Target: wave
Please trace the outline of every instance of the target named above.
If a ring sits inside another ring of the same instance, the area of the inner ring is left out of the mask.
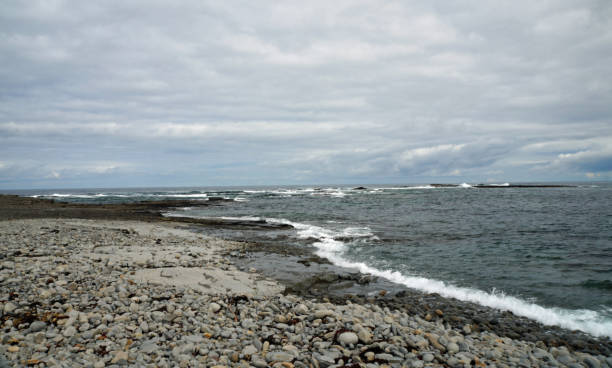
[[[381,194],[390,191],[414,190],[423,189],[433,189],[437,187],[430,185],[415,185],[413,186],[381,187],[364,188],[366,187],[317,187],[295,188],[255,189],[250,189],[231,191],[220,191],[216,190],[206,191],[201,190],[183,192],[179,191],[137,192],[109,192],[111,191],[96,193],[63,193],[41,194],[30,195],[33,198],[45,198],[65,200],[76,199],[99,199],[104,198],[112,201],[120,198],[157,200],[177,198],[178,199],[200,199],[205,200],[213,197],[221,197],[227,200],[233,200],[239,202],[249,201],[251,198],[255,198],[263,196],[274,196],[282,198],[287,198],[297,196],[318,196],[336,198],[342,198],[355,195]],[[453,187],[472,187],[471,185],[464,183]]]
[[[120,196],[118,195],[110,195],[102,193],[94,194],[70,194],[54,193],[52,194],[47,194],[33,195],[29,197],[34,198],[96,198],[112,196]]]
[[[110,193],[82,194],[69,193],[55,193],[51,194],[40,194],[29,196],[33,198],[67,198],[65,199],[74,198],[101,198],[105,197],[112,198],[207,198],[209,194],[203,193],[189,193],[185,194],[179,193],[134,193],[127,195],[128,194]]]
[[[282,188],[270,190],[244,190],[243,193],[253,195],[261,194],[266,195],[271,195],[283,197],[304,196],[308,195],[311,196],[323,196],[338,197],[340,198],[349,195],[350,189],[346,188],[336,188],[331,187],[327,188],[309,188],[287,189]]]
[[[304,239],[312,238],[319,240],[312,245],[318,249],[316,254],[329,260],[337,266],[355,269],[364,274],[370,274],[407,287],[429,293],[437,293],[444,297],[470,302],[497,309],[510,311],[517,315],[533,319],[546,325],[554,325],[573,330],[580,330],[596,336],[603,336],[612,337],[612,321],[597,311],[583,309],[579,310],[571,310],[560,308],[548,308],[513,296],[507,295],[500,291],[487,292],[472,288],[456,286],[446,282],[419,276],[409,275],[390,269],[384,270],[373,267],[363,262],[356,262],[343,258],[343,254],[348,246],[344,242],[337,240],[347,236],[369,236],[376,238],[369,228],[349,227],[340,232],[309,224],[294,222],[284,219],[267,218],[266,221],[292,225],[297,231],[297,237]]]
[[[179,198],[206,198],[209,196],[205,193],[199,193],[197,194],[165,194],[153,195],[156,197],[160,197]],[[142,196],[146,196],[148,195],[144,195]]]
[[[547,308],[512,296],[506,295],[502,292],[494,292],[488,293],[484,291],[475,289],[455,286],[438,280],[415,276],[407,276],[397,271],[387,270],[381,270],[371,267],[364,263],[347,261],[336,254],[325,251],[318,255],[324,256],[338,266],[358,269],[361,273],[368,273],[408,287],[430,293],[437,293],[443,296],[471,302],[498,309],[511,311],[515,314],[533,319],[547,325],[556,325],[573,330],[578,329],[592,334],[596,336],[605,336],[612,337],[612,322],[606,319],[596,311],[588,310],[568,310],[560,308]]]
[[[378,187],[373,189],[379,191],[392,190],[405,190],[424,189],[435,189],[435,187],[430,185],[419,185],[417,186],[413,186],[393,187]]]
[[[473,288],[457,286],[447,282],[415,275],[408,275],[392,269],[379,269],[364,262],[352,261],[343,257],[345,251],[349,248],[351,239],[366,239],[374,241],[378,239],[369,227],[346,227],[340,230],[334,230],[320,226],[305,223],[295,222],[285,219],[252,216],[230,217],[211,217],[193,216],[200,218],[218,218],[226,220],[236,220],[274,223],[290,225],[296,229],[298,238],[316,240],[312,245],[317,248],[316,254],[331,261],[335,265],[342,267],[355,269],[362,273],[379,277],[400,285],[428,293],[437,293],[444,297],[470,302],[497,309],[510,311],[519,316],[530,318],[546,325],[554,325],[573,330],[580,330],[596,336],[603,336],[612,337],[612,320],[605,317],[605,313],[585,309],[575,310],[545,307],[518,297],[504,294],[501,290],[488,292]],[[587,287],[609,287],[608,283],[588,283]],[[186,214],[166,213],[165,216],[190,216]]]

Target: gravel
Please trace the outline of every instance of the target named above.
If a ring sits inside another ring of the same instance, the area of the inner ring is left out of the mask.
[[[571,351],[565,347],[548,346],[544,343],[499,336],[489,331],[479,331],[468,325],[454,326],[444,322],[442,310],[433,312],[429,321],[411,313],[409,308],[388,308],[377,304],[344,302],[337,304],[290,294],[254,292],[271,286],[272,282],[255,273],[249,275],[257,280],[252,293],[244,293],[240,287],[230,287],[219,293],[218,277],[196,285],[163,282],[163,275],[154,281],[134,277],[142,269],[155,270],[158,276],[165,269],[181,270],[185,268],[204,274],[224,275],[238,279],[244,276],[220,253],[233,244],[187,236],[168,227],[163,234],[130,229],[134,224],[117,225],[101,221],[86,224],[69,220],[0,221],[0,332],[0,366],[21,367],[117,367],[121,366],[168,367],[475,367],[612,367],[612,360],[608,356]],[[140,256],[117,257],[133,250]],[[182,277],[180,273],[168,274],[170,280]]]

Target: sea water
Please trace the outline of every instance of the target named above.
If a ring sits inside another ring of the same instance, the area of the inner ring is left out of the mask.
[[[19,194],[76,202],[107,203],[170,199],[192,199],[206,201],[212,198],[225,198],[215,206],[182,208],[165,215],[235,219],[290,224],[292,229],[261,232],[219,230],[215,235],[237,239],[260,237],[298,247],[308,247],[337,265],[384,278],[396,284],[505,310],[552,325],[581,330],[595,335],[612,337],[612,184],[584,184],[561,188],[513,188],[501,183],[498,188],[475,188],[465,183],[456,187],[434,187],[427,185],[388,186],[364,185],[362,189],[354,186],[224,188],[155,188],[20,192]]]

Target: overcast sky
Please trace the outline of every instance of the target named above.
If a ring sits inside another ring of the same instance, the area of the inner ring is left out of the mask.
[[[0,2],[0,188],[22,188],[349,183],[492,182],[612,179],[612,1],[598,1],[212,1],[7,1]]]

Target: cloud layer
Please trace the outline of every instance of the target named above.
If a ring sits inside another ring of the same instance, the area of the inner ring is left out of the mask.
[[[608,180],[612,178],[612,6],[609,1],[483,2],[477,1],[409,3],[400,1],[272,2],[138,2],[17,1],[0,5],[0,188],[83,186],[182,185],[459,181]]]

